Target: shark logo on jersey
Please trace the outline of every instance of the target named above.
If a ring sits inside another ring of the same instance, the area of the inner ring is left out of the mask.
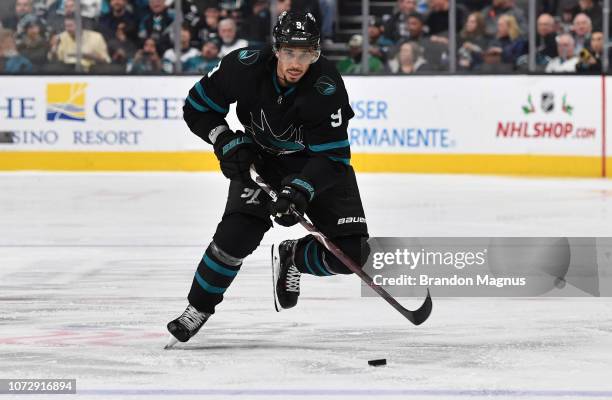
[[[318,92],[323,95],[328,96],[333,95],[336,91],[336,83],[329,77],[324,75],[317,80],[314,85]]]
[[[238,53],[238,58],[241,63],[248,66],[253,64],[258,60],[260,52],[259,50],[243,50]]]
[[[296,128],[293,124],[289,125],[282,133],[278,134],[273,131],[269,124],[265,113],[262,108],[260,115],[260,122],[256,123],[253,113],[250,113],[251,119],[251,126],[245,126],[246,131],[252,134],[253,138],[261,147],[270,152],[276,154],[288,154],[303,150],[305,147],[303,143],[303,135],[301,131],[301,126]]]

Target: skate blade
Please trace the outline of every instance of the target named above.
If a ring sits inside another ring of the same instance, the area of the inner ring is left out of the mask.
[[[271,252],[272,272],[272,284],[274,303],[275,310],[279,313],[282,309],[279,305],[277,297],[276,288],[276,278],[277,272],[275,267],[276,263],[275,262],[276,260],[274,250],[274,243],[271,248]]]
[[[164,350],[167,350],[173,348],[174,345],[178,343],[178,339],[177,339],[173,336],[171,336],[170,341],[168,343],[164,348]]]

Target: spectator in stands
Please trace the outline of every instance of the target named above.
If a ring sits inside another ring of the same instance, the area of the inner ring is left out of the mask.
[[[60,0],[49,14],[47,21],[50,32],[53,35],[63,32],[64,28],[64,18],[67,16],[75,17],[75,0],[63,0],[63,4]],[[81,14],[82,25],[83,29],[95,30],[97,25],[94,19],[85,17]]]
[[[400,44],[396,57],[389,61],[389,70],[393,73],[402,75],[419,73],[426,69],[427,63],[422,54],[422,50],[420,46],[414,42],[409,42],[407,41]]]
[[[160,47],[164,50],[171,47],[172,45],[170,38],[174,16],[168,10],[164,0],[149,0],[149,14],[141,21],[139,29],[139,37],[142,39],[152,37]]]
[[[138,49],[134,41],[131,40],[128,36],[129,29],[125,23],[122,22],[117,25],[114,37],[111,38],[108,42],[109,53],[113,64],[118,65],[123,67],[122,70],[125,71],[125,67],[128,61],[133,58]]]
[[[222,57],[234,50],[248,46],[248,42],[246,40],[238,38],[237,31],[236,23],[232,18],[227,18],[219,22],[219,35],[222,43],[220,52],[219,56]]]
[[[183,21],[184,24],[187,24],[193,29],[199,21],[204,9],[211,3],[207,0],[182,0],[181,5],[182,5]]]
[[[405,29],[406,35],[400,38],[404,40],[407,39],[413,41],[418,41],[422,40],[428,36],[425,30],[424,17],[420,14],[415,12],[411,14],[406,18]]]
[[[235,20],[241,20],[242,16],[242,7],[247,3],[243,0],[218,0],[218,5],[220,9],[221,13],[221,19],[231,18]]]
[[[241,36],[247,40],[251,46],[264,46],[269,40],[271,23],[270,6],[268,0],[254,0],[251,14],[242,21]]]
[[[551,59],[557,56],[556,35],[554,18],[550,14],[544,13],[537,18],[537,35],[536,39],[537,55],[539,57]]]
[[[471,12],[475,12],[476,11],[481,12],[486,5],[488,5],[489,1],[487,0],[459,0],[459,2]]]
[[[565,8],[561,14],[558,24],[557,34],[566,33],[571,33],[573,30],[573,21],[574,17],[572,12],[572,8]]]
[[[158,53],[156,41],[152,38],[144,39],[143,48],[137,51],[133,59],[128,62],[127,68],[127,72],[133,74],[158,74],[162,72],[162,62]]]
[[[66,65],[76,65],[77,61],[76,34],[76,22],[73,16],[67,16],[64,21],[65,29],[61,34],[54,36],[51,42],[51,49],[50,53],[51,59]],[[109,63],[111,60],[108,51],[106,42],[100,33],[86,29],[83,29],[81,37],[82,48],[81,52],[82,56],[81,65],[87,73],[94,64]]]
[[[50,5],[51,5],[57,0],[32,0],[33,12],[35,15],[39,16],[44,17]]]
[[[430,0],[430,11],[426,18],[426,24],[428,28],[428,33],[433,36],[436,35],[444,36],[448,37],[449,22],[449,0]],[[465,19],[466,12],[464,8],[461,4],[457,4],[456,11],[456,27],[458,32],[463,26]]]
[[[286,11],[290,11],[291,9],[291,0],[277,0],[276,5],[276,12],[279,16],[282,12]]]
[[[409,16],[417,12],[417,5],[416,0],[397,0],[397,6],[398,10],[387,22],[384,28],[385,36],[396,43],[402,38],[408,37],[407,24]]]
[[[49,45],[46,39],[43,35],[43,28],[37,21],[30,21],[25,28],[25,35],[18,45],[18,52],[32,62],[35,71],[41,69],[47,62],[47,57],[49,49]]]
[[[529,13],[529,4],[531,0],[514,0],[514,6],[522,10],[523,14],[527,17]],[[536,2],[536,17],[538,14],[538,5]],[[536,1],[540,1],[542,0],[538,0]]]
[[[138,22],[134,14],[127,10],[127,0],[110,0],[110,4],[111,12],[99,18],[99,30],[103,35],[107,41],[116,38],[117,29],[119,25],[123,25],[122,32],[122,36],[125,35],[130,40],[135,42],[137,40],[138,30]]]
[[[15,40],[13,36],[13,32],[9,30],[0,29],[0,73],[6,73],[15,74],[33,72],[33,67],[31,62],[17,51]]]
[[[24,39],[26,35],[26,27],[34,24],[38,25],[41,31],[41,36],[47,38],[47,34],[46,21],[41,17],[32,13],[26,15],[22,17],[17,25],[17,29],[14,35],[17,45],[19,45]]]
[[[579,0],[578,2],[572,10],[573,15],[574,17],[581,13],[589,17],[591,21],[593,30],[602,31],[602,24],[603,14],[601,5],[593,0]]]
[[[218,64],[220,60],[219,56],[220,46],[219,42],[216,40],[211,40],[202,45],[201,55],[195,58],[189,65],[189,69],[186,70],[186,72],[194,73],[198,73],[204,75],[211,71]]]
[[[81,17],[88,18],[92,20],[97,20],[100,16],[102,5],[102,0],[80,0],[80,5]],[[59,0],[60,3],[66,0]]]
[[[589,46],[584,47],[579,55],[580,55],[580,60],[575,70],[579,73],[595,73],[600,74],[602,71],[602,62],[604,43],[604,36],[602,32],[592,32],[591,38]],[[609,65],[612,65],[612,53],[609,53]]]
[[[25,37],[26,25],[33,23],[38,23],[42,29],[43,27],[43,36],[46,36],[46,22],[44,19],[42,14],[38,15],[33,5],[32,0],[16,0],[14,3],[14,12],[4,18],[0,24],[0,26],[13,31],[16,43],[19,44]]]
[[[527,32],[527,22],[525,14],[522,10],[514,5],[514,0],[493,0],[492,5],[484,8],[482,12],[485,19],[485,32],[490,37],[496,37],[497,23],[500,16],[508,14],[514,16],[517,22],[519,27],[522,32]]]
[[[579,60],[575,55],[574,51],[575,47],[575,41],[571,34],[564,33],[557,37],[558,56],[551,60],[546,67],[545,72],[548,73],[572,73],[576,71],[576,66]]]
[[[484,52],[483,57],[483,63],[477,66],[476,70],[481,73],[490,74],[508,74],[513,73],[514,69],[512,65],[502,62],[502,50],[498,47],[491,47]]]
[[[390,49],[395,45],[392,41],[384,36],[384,26],[380,18],[371,15],[368,29],[369,43],[369,53],[385,62],[388,60],[388,56]]]
[[[527,53],[528,49],[528,44],[526,40],[522,38],[520,29],[516,20],[513,15],[503,15],[498,18],[498,28],[496,38],[490,42],[490,47],[501,49],[502,58],[502,62],[514,66],[519,57]]]
[[[180,35],[181,53],[179,57],[183,71],[194,69],[191,65],[194,58],[199,56],[200,52],[195,48],[191,47],[191,40],[190,27],[187,25],[182,25]],[[163,72],[170,74],[175,72],[175,65],[177,58],[174,48],[170,48],[163,53],[162,66]]]
[[[575,43],[574,54],[579,54],[580,50],[589,43],[590,39],[590,35],[592,31],[592,26],[590,18],[586,14],[580,13],[574,17],[573,24],[573,34]]]
[[[129,0],[131,6],[131,10],[134,14],[140,23],[146,16],[150,14],[150,9],[149,0]]]
[[[348,43],[348,56],[338,61],[337,66],[338,71],[342,74],[358,74],[362,73],[362,56],[363,36],[356,34],[351,37]],[[384,65],[381,59],[375,56],[369,55],[368,65],[369,73],[374,74],[383,72],[384,68]]]
[[[192,28],[192,37],[200,43],[204,43],[211,40],[215,40],[219,39],[218,28],[220,20],[220,10],[215,4],[210,4],[205,7],[202,15],[196,23],[194,28]]]
[[[337,2],[336,0],[318,0],[321,14],[321,35],[324,43],[328,43],[333,42],[334,30],[334,25],[336,20]]]
[[[8,18],[14,11],[14,4],[8,1],[0,1],[0,16],[5,16],[2,18],[0,18],[0,30],[2,27],[2,21],[4,18]]]
[[[543,72],[546,66],[553,58],[557,57],[556,26],[554,18],[549,13],[543,13],[537,18],[536,53],[536,71]],[[527,72],[529,69],[529,55],[525,54],[517,58],[516,64],[517,68],[520,72]]]
[[[536,4],[537,5],[536,10],[537,14],[546,13],[550,14],[554,16],[560,15],[560,11],[566,8],[570,7],[574,7],[577,1],[578,0],[538,0]]]
[[[483,53],[488,46],[488,40],[485,36],[485,24],[483,15],[479,12],[473,12],[468,17],[465,25],[459,35],[458,50],[458,65],[461,70],[472,70],[483,62]]]
[[[47,15],[47,22],[49,30],[50,35],[58,34],[62,32],[64,28],[64,16],[74,16],[74,0],[66,0],[61,8],[60,6],[60,2],[58,1],[50,6]]]
[[[17,30],[19,22],[27,15],[32,14],[33,12],[32,0],[16,0],[14,8],[14,12],[10,15],[3,18],[1,22],[2,27],[15,32]]]
[[[428,61],[430,68],[441,70],[446,69],[448,57],[447,53],[448,49],[448,45],[440,41],[431,40],[426,34],[424,30],[424,17],[418,13],[413,13],[408,16],[407,25],[408,36],[403,40],[415,41],[423,50],[424,58]]]

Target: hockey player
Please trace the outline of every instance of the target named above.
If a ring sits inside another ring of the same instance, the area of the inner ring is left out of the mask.
[[[238,49],[225,56],[219,65],[198,82],[190,91],[184,107],[184,119],[192,132],[213,146],[223,174],[230,180],[228,197],[224,213],[211,242],[197,268],[188,297],[189,305],[182,315],[168,324],[168,330],[178,341],[185,342],[197,333],[223,299],[223,295],[239,271],[245,258],[257,248],[265,233],[272,226],[270,215],[278,225],[291,226],[298,222],[291,209],[308,214],[314,225],[355,261],[363,265],[367,252],[362,250],[368,235],[365,217],[353,169],[350,165],[350,150],[347,134],[348,121],[354,116],[342,79],[332,63],[320,55],[320,36],[313,15],[283,12],[279,17],[273,31],[273,48],[265,50],[250,48]],[[310,235],[297,240],[287,240],[272,248],[275,303],[277,311],[295,306],[300,292],[300,277],[302,273],[323,276],[352,273]],[[260,176],[279,191],[279,198],[273,203],[249,177],[249,166],[254,163]],[[230,130],[225,119],[230,105],[236,101],[238,119],[244,127],[244,132]]]

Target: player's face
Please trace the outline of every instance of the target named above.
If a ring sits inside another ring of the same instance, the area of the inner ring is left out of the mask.
[[[296,84],[304,75],[312,62],[316,61],[318,54],[313,48],[289,47],[282,47],[276,54],[278,60],[277,67],[277,74],[281,85]]]

